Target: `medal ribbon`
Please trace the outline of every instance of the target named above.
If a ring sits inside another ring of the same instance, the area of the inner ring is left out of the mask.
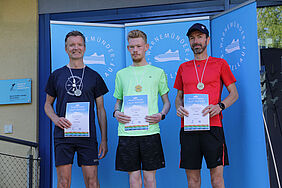
[[[198,73],[195,61],[195,58],[194,61],[193,60],[194,64],[195,69],[198,82],[198,83],[202,83],[203,79],[203,77],[206,67],[209,57],[210,56],[208,56],[207,60],[206,60],[204,68],[202,73],[201,80],[200,82],[199,78]]]
[[[77,87],[76,83],[75,83],[75,79],[70,67],[68,66],[66,67],[68,67],[70,72],[73,79],[73,84],[75,84],[75,85],[76,90],[81,88],[82,83],[83,81],[84,75],[85,65],[83,68],[82,77],[81,78],[81,82],[79,86]]]

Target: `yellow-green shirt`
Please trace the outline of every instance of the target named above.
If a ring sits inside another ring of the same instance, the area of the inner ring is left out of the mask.
[[[167,83],[167,78],[165,72],[160,68],[150,65],[143,66],[130,66],[123,69],[117,72],[115,82],[115,88],[114,97],[122,101],[124,96],[139,95],[148,95],[148,115],[159,113],[158,104],[158,94],[161,96],[168,93],[169,89]],[[148,130],[143,130],[125,131],[124,124],[119,123],[118,132],[118,136],[139,136],[156,134],[160,132],[159,124],[153,124],[149,126]],[[138,93],[135,89],[135,85],[142,85],[142,91]],[[123,104],[121,111],[124,112]]]

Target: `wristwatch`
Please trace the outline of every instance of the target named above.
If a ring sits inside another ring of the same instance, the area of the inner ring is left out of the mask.
[[[225,108],[225,104],[220,102],[218,104],[221,109],[224,110]]]
[[[161,116],[161,120],[164,120],[166,116],[165,114],[161,113],[160,112]]]

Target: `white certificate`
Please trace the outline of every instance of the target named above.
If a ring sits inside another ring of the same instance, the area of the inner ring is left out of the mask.
[[[65,118],[69,120],[72,124],[70,128],[65,128],[64,131],[64,136],[67,137],[88,137],[90,136],[89,129],[89,108],[90,102],[74,102],[72,103],[67,103],[66,109],[66,113]]]
[[[124,102],[124,114],[130,116],[132,121],[127,124],[125,124],[125,131],[144,130],[148,130],[148,127],[149,123],[145,121],[145,116],[149,115],[148,114],[148,96],[146,95],[135,95],[131,96],[124,96],[123,100]]]
[[[209,114],[203,117],[202,110],[209,105],[209,103],[208,94],[185,94],[184,97],[184,108],[189,112],[189,116],[188,117],[184,116],[184,131],[195,131],[206,130],[210,130]]]

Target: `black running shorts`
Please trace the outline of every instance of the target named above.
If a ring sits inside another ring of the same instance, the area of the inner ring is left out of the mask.
[[[188,169],[192,170],[201,169],[203,155],[205,158],[206,164],[209,169],[222,165],[224,166],[229,164],[226,145],[225,142],[223,128],[219,127],[212,126],[209,131],[184,131],[182,127],[180,132],[181,154],[180,168]]]
[[[139,136],[120,136],[116,154],[116,170],[130,172],[139,170],[143,170],[150,171],[159,169],[165,167],[165,163],[163,151],[161,141],[160,134],[153,134],[155,135]]]

